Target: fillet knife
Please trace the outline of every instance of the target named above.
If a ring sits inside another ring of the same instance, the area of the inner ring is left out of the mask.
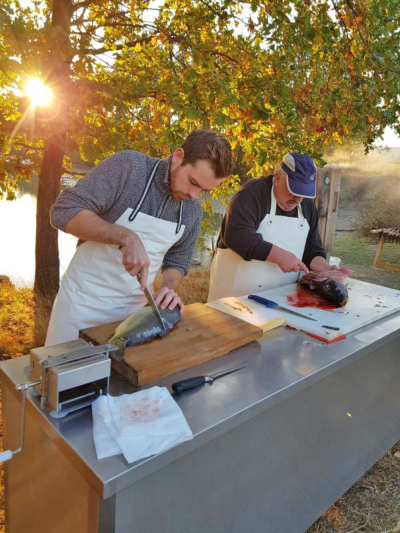
[[[160,324],[164,334],[167,333],[167,330],[163,320],[159,309],[156,303],[155,302],[153,297],[147,286],[146,286],[143,291],[147,299],[147,300]],[[137,276],[139,280],[141,276],[139,272]]]
[[[198,376],[183,380],[172,384],[172,388],[174,392],[178,393],[178,394],[191,389],[196,388],[206,383],[212,384],[215,380],[244,368],[249,365],[245,365],[240,367],[221,372],[217,374],[210,376]]]
[[[256,295],[249,295],[248,298],[266,306],[268,308],[277,309],[281,309],[281,310],[298,316],[309,320],[316,321],[318,321],[317,320],[311,317],[293,310],[281,306],[275,302],[266,298]]]

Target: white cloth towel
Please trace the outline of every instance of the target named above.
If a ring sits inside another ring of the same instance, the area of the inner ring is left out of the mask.
[[[131,394],[126,394],[118,397],[106,396],[101,396],[92,404],[94,441],[97,455],[99,459],[123,453],[126,459],[130,463],[149,456],[160,453],[180,443],[193,438],[192,433],[181,410],[165,387],[154,387]]]

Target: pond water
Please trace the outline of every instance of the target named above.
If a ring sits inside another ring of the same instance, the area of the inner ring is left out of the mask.
[[[35,266],[35,241],[37,181],[33,180],[30,184],[22,184],[16,201],[0,200],[0,275],[7,275],[17,287],[33,287]],[[59,236],[60,272],[61,277],[68,266],[76,247],[77,239],[73,236],[60,231]],[[193,257],[193,264],[201,266],[209,266],[211,258],[210,252],[196,247]],[[211,238],[208,237],[205,242],[206,247],[212,248]]]
[[[0,245],[0,275],[7,275],[17,287],[32,287],[34,282],[35,260],[35,237],[36,215],[36,196],[22,191],[16,200],[12,201],[0,200],[0,226],[1,230]],[[60,272],[64,273],[75,251],[77,240],[74,236],[60,232],[59,234]]]

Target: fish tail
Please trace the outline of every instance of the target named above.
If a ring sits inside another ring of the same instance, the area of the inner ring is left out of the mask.
[[[110,353],[111,358],[115,360],[116,361],[122,361],[124,355],[126,344],[126,339],[116,336],[114,336],[107,342],[114,345],[118,347],[118,350]]]

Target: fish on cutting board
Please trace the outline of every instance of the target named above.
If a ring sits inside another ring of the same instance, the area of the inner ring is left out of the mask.
[[[343,269],[331,270],[317,274],[312,272],[301,277],[297,282],[300,286],[305,287],[311,291],[317,293],[328,302],[338,307],[342,307],[346,305],[349,297],[347,287],[341,282],[354,272],[346,268],[341,268]]]
[[[342,281],[351,276],[354,272],[353,270],[345,267],[341,267],[343,268],[337,268],[333,270],[322,271],[317,274],[313,273],[314,275],[319,277],[320,278],[330,278],[341,282]]]
[[[349,298],[347,288],[342,282],[330,278],[320,279],[314,274],[310,273],[302,277],[298,282],[298,284],[320,295],[327,301],[339,307],[345,306]]]
[[[159,309],[166,331],[164,331],[153,311],[151,307],[144,307],[124,320],[116,329],[113,336],[109,339],[109,343],[116,345],[119,349],[111,354],[111,357],[117,361],[122,361],[126,347],[136,346],[149,341],[157,337],[163,337],[169,332],[180,319],[181,316],[179,306],[176,306],[173,310],[165,309]]]

